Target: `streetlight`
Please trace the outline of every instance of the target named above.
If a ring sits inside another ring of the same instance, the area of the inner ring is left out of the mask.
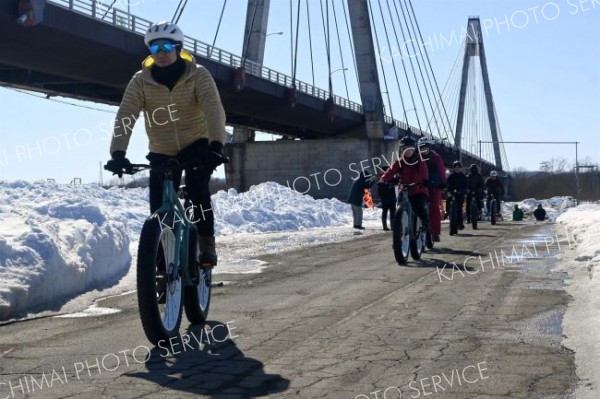
[[[341,71],[346,71],[349,69],[347,68],[341,68],[337,69],[331,72],[330,75],[332,75],[336,72]]]
[[[266,34],[265,38],[272,35],[282,35],[285,33],[283,32],[272,32],[274,33],[270,33]]]

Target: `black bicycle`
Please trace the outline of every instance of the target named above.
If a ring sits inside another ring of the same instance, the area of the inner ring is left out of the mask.
[[[470,203],[469,212],[469,216],[473,230],[474,229],[475,231],[478,227],[478,220],[480,215],[480,211],[479,209],[477,193],[475,192],[471,192]]]
[[[398,196],[398,200],[395,213],[393,219],[393,249],[395,258],[398,263],[402,265],[407,264],[409,253],[413,259],[419,260],[422,254],[425,250],[426,234],[427,229],[423,225],[422,221],[413,210],[409,200],[408,191],[409,187],[415,184],[402,184],[402,195]]]

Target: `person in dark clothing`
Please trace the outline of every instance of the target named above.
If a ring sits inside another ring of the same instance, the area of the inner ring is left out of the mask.
[[[546,218],[546,212],[543,208],[541,203],[539,203],[537,208],[534,212],[534,217],[535,217],[537,221],[544,221]]]
[[[447,181],[448,182],[447,187],[448,193],[454,195],[457,207],[458,207],[458,217],[459,229],[464,229],[463,218],[462,210],[464,201],[465,195],[468,189],[468,181],[466,175],[463,173],[462,164],[460,161],[455,161],[452,166],[453,166],[452,171]]]
[[[466,196],[466,209],[467,223],[470,223],[470,211],[471,203],[474,196],[477,202],[477,209],[480,210],[484,207],[482,203],[484,194],[485,184],[483,178],[479,172],[478,166],[475,164],[470,165],[470,173],[467,177],[468,183],[468,190]]]
[[[396,175],[389,183],[385,183],[380,181],[377,183],[378,193],[381,200],[382,212],[381,220],[382,219],[383,230],[388,231],[389,229],[387,225],[387,216],[389,212],[390,226],[392,223],[397,199],[395,186],[398,184],[399,179]],[[385,166],[381,168],[385,173],[389,168],[389,166]]]
[[[522,221],[524,216],[524,214],[522,210],[518,207],[518,203],[514,205],[513,216],[513,221]]]
[[[429,219],[428,200],[429,192],[427,185],[429,178],[428,170],[426,162],[422,161],[416,147],[416,141],[408,135],[400,139],[399,157],[398,161],[394,162],[390,168],[381,176],[380,181],[386,183],[392,182],[395,176],[399,174],[400,184],[414,184],[408,188],[408,194],[412,209],[421,220],[425,230],[429,232]]]
[[[376,176],[370,175],[364,170],[363,170],[357,179],[352,184],[347,201],[351,205],[353,216],[353,227],[357,229],[365,229],[362,225],[363,211],[362,207],[364,190],[373,186],[377,180]]]
[[[488,212],[490,212],[489,207],[493,196],[496,200],[496,208],[495,212],[499,215],[500,209],[500,203],[504,194],[504,190],[502,182],[498,177],[498,171],[491,171],[490,176],[485,182],[487,193]]]

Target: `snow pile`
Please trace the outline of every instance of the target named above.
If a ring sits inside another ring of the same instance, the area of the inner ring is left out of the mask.
[[[575,393],[575,397],[598,397],[595,382],[600,380],[600,368],[596,367],[600,355],[600,341],[596,338],[600,327],[600,204],[585,204],[569,210],[562,214],[557,220],[557,225],[556,229],[560,235],[568,234],[571,242],[577,243],[572,248],[567,250],[560,265],[560,270],[568,273],[567,292],[573,299],[569,304],[563,321],[564,331],[563,345],[574,351],[577,374],[581,382]]]
[[[548,220],[553,221],[567,209],[577,206],[576,200],[571,197],[560,196],[549,198],[551,199],[538,200],[534,198],[525,199],[519,202],[506,202],[503,204],[502,213],[506,221],[507,220],[512,220],[512,212],[514,209],[514,205],[517,204],[524,213],[524,220],[535,220],[533,213],[540,202],[545,210]]]
[[[136,255],[138,238],[148,212],[148,189],[132,189],[114,188],[107,190],[95,185],[74,186],[20,182],[0,183],[0,320],[27,310],[59,305],[68,299],[87,291],[106,289],[126,275]],[[223,268],[235,272],[244,271],[242,266],[255,261],[246,257],[288,250],[299,245],[313,245],[325,242],[342,241],[353,238],[352,219],[349,205],[334,199],[317,200],[275,183],[270,182],[254,186],[246,193],[238,193],[233,189],[215,194],[212,198],[216,222],[216,233],[221,236],[219,243]],[[379,217],[380,210],[365,211],[365,219],[374,224]],[[244,248],[228,251],[237,241],[244,242]],[[316,229],[321,229],[323,234],[316,234]]]
[[[296,231],[314,228],[347,226],[352,224],[352,216],[350,210],[350,206],[336,199],[322,199],[316,200],[308,195],[304,195],[296,191],[273,182],[267,182],[250,188],[247,192],[239,193],[234,189],[219,192],[212,196],[213,205],[216,221],[216,234],[228,235],[236,233],[245,233],[287,231]],[[365,219],[369,220],[377,217],[373,212],[365,212]]]
[[[147,195],[141,190],[129,190],[126,194],[117,190],[104,190],[96,186],[83,186],[75,187],[50,184],[35,184],[20,181],[12,183],[0,183],[0,320],[23,309],[33,309],[49,305],[94,288],[100,288],[115,282],[127,272],[131,259],[130,248],[131,236],[139,233],[147,206],[141,207]]]

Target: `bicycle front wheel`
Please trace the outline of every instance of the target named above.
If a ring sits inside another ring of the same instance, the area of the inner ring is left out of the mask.
[[[455,201],[452,201],[450,208],[449,217],[449,226],[450,232],[448,234],[453,235],[457,234],[458,228],[458,208]]]
[[[409,219],[408,210],[402,205],[396,209],[393,220],[393,249],[395,258],[398,264],[402,265],[406,264],[409,256],[410,236]]]
[[[491,212],[490,217],[491,215],[491,225],[495,225],[496,223],[496,200],[493,200],[492,199],[490,208]]]
[[[423,228],[421,219],[414,214],[413,215],[413,225],[412,232],[413,230],[413,235],[410,240],[410,252],[413,259],[418,260],[420,259],[425,247],[426,236],[425,233],[425,229]]]
[[[175,248],[179,244],[172,229],[166,223],[160,223],[158,215],[152,215],[144,224],[141,233],[139,243],[137,269],[137,283],[138,303],[141,320],[144,331],[149,341],[156,345],[161,341],[166,341],[178,334],[181,321],[183,304],[183,292],[181,273],[173,271],[176,263],[175,254]]]

